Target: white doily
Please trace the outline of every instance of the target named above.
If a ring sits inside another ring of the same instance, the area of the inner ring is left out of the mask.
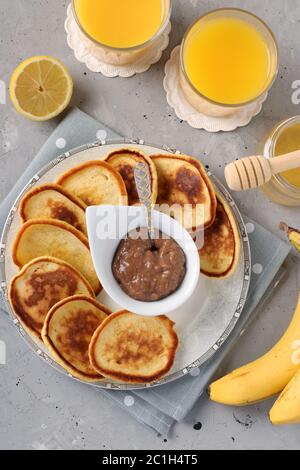
[[[183,93],[179,84],[180,49],[178,45],[172,52],[169,60],[166,64],[165,69],[164,87],[167,94],[167,99],[168,103],[174,110],[178,118],[187,122],[192,128],[203,129],[209,132],[228,131],[232,131],[238,127],[246,126],[251,120],[255,116],[261,111],[263,102],[266,100],[268,94],[266,93],[257,101],[237,110],[237,112],[229,116],[223,117],[211,117],[203,114],[198,111],[188,102]]]
[[[69,47],[73,50],[77,60],[86,64],[89,69],[94,72],[99,72],[108,77],[115,77],[119,76],[124,77],[130,77],[137,73],[142,73],[149,69],[151,65],[159,61],[163,52],[167,47],[169,43],[169,36],[171,29],[171,23],[169,23],[161,37],[145,53],[134,62],[126,65],[112,65],[103,61],[103,49],[93,42],[82,33],[74,17],[70,3],[67,10],[67,18],[65,22],[65,29],[67,33],[67,40]]]

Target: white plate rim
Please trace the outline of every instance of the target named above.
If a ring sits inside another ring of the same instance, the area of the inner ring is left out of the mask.
[[[81,382],[97,388],[116,390],[133,390],[150,388],[165,384],[179,379],[190,373],[194,369],[198,368],[208,360],[212,358],[221,347],[227,340],[234,329],[241,315],[246,302],[251,278],[251,254],[249,240],[246,228],[240,212],[233,198],[221,182],[209,171],[205,170],[215,186],[230,206],[235,216],[240,234],[241,241],[241,245],[244,255],[244,262],[243,285],[238,303],[234,312],[231,320],[222,334],[214,344],[199,358],[180,370],[171,372],[171,373],[154,382],[143,384],[133,384],[121,383],[105,380],[94,383],[89,382],[75,378],[64,369],[48,354],[39,347],[39,346],[24,328],[11,307],[8,296],[8,286],[6,281],[5,266],[6,240],[14,217],[17,212],[19,203],[22,198],[38,181],[43,176],[54,167],[64,160],[81,152],[94,148],[107,145],[130,145],[151,147],[171,154],[180,155],[180,151],[167,145],[161,146],[147,142],[142,139],[117,138],[119,139],[111,139],[99,140],[76,147],[61,154],[40,169],[28,182],[20,192],[8,214],[2,233],[0,243],[0,290],[5,301],[9,315],[21,335],[30,348],[36,354],[43,360],[61,373]]]

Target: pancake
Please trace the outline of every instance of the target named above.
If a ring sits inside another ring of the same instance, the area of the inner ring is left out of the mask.
[[[58,178],[57,183],[83,201],[87,206],[96,205],[128,205],[128,199],[125,183],[119,173],[110,165],[103,161],[93,160],[75,167],[65,173]]]
[[[74,377],[92,382],[99,381],[102,377],[93,368],[90,363],[88,354],[89,346],[92,336],[95,331],[107,316],[111,313],[109,309],[99,303],[95,300],[85,296],[74,296],[65,299],[54,305],[47,315],[42,332],[42,339],[56,361]]]
[[[199,251],[201,262],[201,272],[205,275],[212,278],[227,278],[234,272],[239,259],[240,249],[240,240],[238,228],[233,214],[227,202],[217,193],[217,210],[215,222],[210,228],[204,231],[204,243],[203,248]]]
[[[23,198],[20,204],[19,212],[22,223],[32,219],[48,218],[52,218],[64,221],[81,231],[87,236],[87,231],[85,217],[85,212],[86,206],[83,202],[61,187],[55,184],[45,184],[29,191]]]
[[[151,157],[156,166],[158,177],[158,190],[157,205],[175,206],[171,214],[178,221],[188,230],[207,228],[213,224],[216,212],[216,199],[213,187],[203,167],[199,161],[191,157],[182,155],[161,155],[152,155]],[[190,205],[191,209],[190,213],[185,207],[185,213],[182,209],[185,204]],[[163,212],[168,212],[168,208],[164,209],[160,208]]]
[[[85,277],[91,285],[95,293],[98,294],[101,288],[99,281],[95,272],[89,249],[88,239],[79,231],[67,223],[53,219],[38,219],[31,220],[22,225],[16,237],[12,252],[13,260],[17,266],[21,268],[31,260],[41,256],[46,256],[55,257],[69,263]]]
[[[140,203],[136,187],[134,176],[134,168],[139,162],[143,162],[147,164],[150,174],[151,180],[152,200],[152,204],[155,204],[157,196],[157,175],[156,168],[151,158],[137,150],[127,149],[123,149],[112,152],[108,155],[105,160],[117,171],[120,173],[125,183],[128,195],[128,205],[135,205]]]
[[[105,377],[128,383],[147,383],[157,380],[172,368],[178,344],[178,337],[173,327],[174,323],[165,316],[145,317],[123,310],[109,316],[95,332],[91,341],[89,350],[90,362],[97,371]]]
[[[9,295],[10,301],[14,311],[20,320],[35,336],[40,337],[45,318],[51,307],[61,300],[67,297],[78,294],[83,294],[87,296],[94,297],[94,293],[92,288],[83,276],[69,264],[56,258],[46,257],[41,257],[33,260],[26,264],[18,274],[11,280]]]

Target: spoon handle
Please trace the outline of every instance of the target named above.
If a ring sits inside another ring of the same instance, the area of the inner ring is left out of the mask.
[[[152,200],[151,179],[149,169],[146,163],[140,161],[136,166],[134,170],[134,174],[136,186],[139,198],[141,203],[146,207],[147,211],[147,217],[149,236],[153,241],[155,237],[152,222],[152,212],[151,214],[152,206]]]
[[[271,167],[274,175],[282,172],[300,167],[300,150],[296,151],[282,155],[270,160]]]
[[[300,150],[274,158],[268,159],[262,156],[257,156],[245,157],[229,164],[225,168],[225,179],[230,189],[237,191],[247,190],[255,188],[267,183],[272,177],[274,175],[282,172],[300,167]]]

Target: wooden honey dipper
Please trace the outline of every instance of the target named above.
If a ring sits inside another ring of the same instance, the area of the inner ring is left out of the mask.
[[[300,150],[299,150],[274,158],[268,159],[262,156],[252,156],[243,158],[229,164],[225,168],[225,177],[228,187],[232,190],[239,191],[252,189],[266,184],[272,177],[272,176],[282,172],[300,167]]]

